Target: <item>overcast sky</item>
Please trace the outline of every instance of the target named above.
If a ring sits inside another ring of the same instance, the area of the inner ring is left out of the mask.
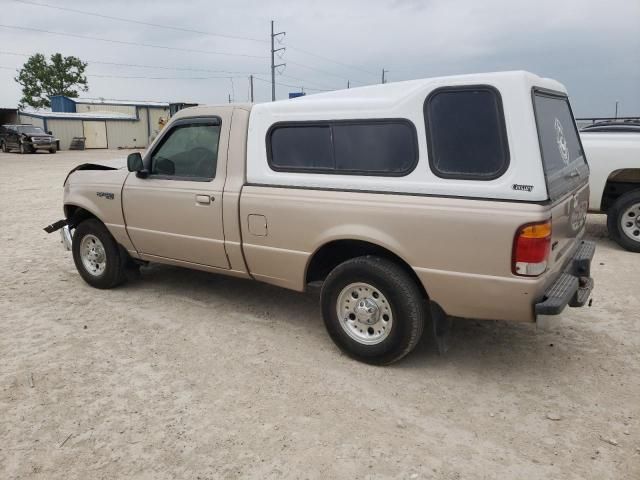
[[[218,34],[254,39],[242,40],[136,24],[8,0],[1,0],[0,35],[0,106],[16,106],[21,90],[13,80],[16,70],[28,57],[8,54],[59,53],[77,56],[88,62],[89,91],[81,96],[120,99],[225,103],[230,93],[235,101],[248,100],[248,73],[255,73],[255,101],[269,101],[269,21],[274,19],[277,31],[287,31],[281,46],[288,47],[279,63],[288,63],[278,79],[277,98],[286,98],[288,91],[345,88],[349,79],[352,86],[379,82],[382,68],[388,69],[388,81],[473,72],[522,69],[559,80],[568,87],[576,116],[613,116],[616,100],[620,101],[620,115],[640,115],[640,0],[538,0],[534,1],[500,0],[346,0],[284,1],[215,0],[203,1],[170,0],[93,2],[66,0],[32,0],[59,7]],[[172,47],[176,50],[55,35],[41,32],[10,29],[7,25],[119,41]],[[158,68],[112,65],[97,62],[164,67]]]

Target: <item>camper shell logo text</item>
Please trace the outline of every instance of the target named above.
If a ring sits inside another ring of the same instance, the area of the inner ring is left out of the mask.
[[[554,126],[556,131],[556,140],[559,152],[562,160],[565,165],[569,165],[569,152],[566,139],[561,122],[558,118],[555,118]]]

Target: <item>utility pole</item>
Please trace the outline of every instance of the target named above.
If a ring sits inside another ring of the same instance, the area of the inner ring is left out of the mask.
[[[383,67],[382,72],[382,82],[380,83],[385,84],[386,82],[385,74],[389,72],[389,70],[385,70]]]
[[[615,119],[619,118],[618,117],[618,109],[619,101],[616,100],[615,105]]]
[[[350,87],[350,82],[348,79],[347,84],[347,89],[351,88]]]
[[[253,103],[254,103],[254,94],[253,79],[253,75],[250,75],[249,79],[250,83],[250,102]]]
[[[286,32],[274,33],[274,22],[272,19],[271,24],[271,72],[272,94],[272,101],[275,101],[275,74],[276,68],[287,65],[284,63],[275,65],[275,53],[279,51],[284,51],[286,47],[283,47],[276,49],[274,43],[275,38],[281,35],[286,35]]]
[[[231,100],[231,94],[228,94],[228,103],[232,103]]]

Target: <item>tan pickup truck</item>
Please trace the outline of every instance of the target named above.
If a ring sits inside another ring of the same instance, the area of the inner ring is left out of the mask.
[[[353,357],[369,363],[386,364],[402,358],[416,346],[426,324],[432,325],[438,340],[446,333],[450,317],[534,322],[541,315],[559,314],[566,306],[584,306],[591,291],[590,265],[595,244],[583,240],[588,202],[588,168],[563,85],[522,71],[409,81],[333,92],[293,100],[253,105],[231,105],[189,108],[176,115],[144,154],[130,154],[126,164],[83,164],[71,171],[64,184],[64,219],[47,227],[47,232],[60,229],[83,279],[96,288],[110,288],[123,283],[127,266],[156,262],[257,280],[301,292],[312,282],[322,282],[321,309],[328,332],[338,346]]]

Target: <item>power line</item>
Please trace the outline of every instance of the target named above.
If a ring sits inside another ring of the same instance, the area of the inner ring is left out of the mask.
[[[290,49],[327,61],[349,68],[356,70],[372,75],[378,75],[375,73],[357,66],[352,65],[335,60],[329,58],[306,50],[296,47],[290,47]]]
[[[292,88],[305,88],[308,90],[317,91],[319,92],[330,91],[332,90],[327,90],[315,88],[305,87],[302,85],[296,85],[278,82],[275,82],[276,85],[289,87]],[[263,82],[266,83],[271,83],[271,81],[254,75],[254,80],[258,80]]]
[[[18,30],[39,32],[53,35],[71,37],[105,42],[126,45],[140,46],[154,48],[177,51],[217,55],[236,57],[244,57],[249,58],[264,59],[265,57],[256,55],[244,54],[221,52],[201,50],[191,49],[161,45],[150,44],[102,38],[83,35],[59,32],[56,32],[28,27],[22,27],[11,25],[0,24],[0,28],[4,28]]]
[[[315,82],[309,82],[303,79],[286,74],[281,74],[281,77],[287,78],[305,83],[305,84],[309,84],[314,85],[320,87],[324,90],[328,91],[333,90],[338,90],[339,88],[330,87],[328,86],[319,84],[314,81]]]
[[[261,43],[269,43],[265,40],[256,38],[217,33],[163,24],[160,24],[101,14],[93,12],[48,4],[26,0],[13,0],[14,2],[64,11],[101,18],[129,23],[173,30],[217,37],[256,42]],[[360,67],[352,65],[300,48],[299,47],[288,47],[292,50],[349,68],[371,75],[377,75],[376,73]]]
[[[147,76],[129,76],[105,74],[86,74],[87,77],[94,78],[119,79],[134,80],[140,79],[145,80],[200,80],[227,79],[233,82],[233,79],[243,79],[247,77],[238,75],[234,76],[214,76],[192,77],[169,77]],[[283,86],[291,88],[301,88],[313,91],[322,92],[331,91],[335,89],[327,89],[308,87],[308,82],[302,79],[299,79],[302,83],[297,85],[279,82],[275,82],[275,85]],[[253,79],[267,83],[271,83],[270,80],[264,79],[256,75],[253,75]],[[0,69],[9,70],[17,70],[17,67],[0,66]],[[290,78],[297,79],[294,77],[288,77]]]
[[[162,24],[160,24],[107,15],[81,10],[44,3],[35,2],[27,0],[12,0],[18,3],[26,4],[76,13],[91,16],[129,23],[173,30],[177,31],[193,33],[237,40],[242,40],[263,43],[267,43],[267,41],[263,39],[216,33],[180,27]]]
[[[245,78],[245,76],[215,76],[193,77],[168,77],[146,76],[126,76],[106,74],[85,74],[89,77],[102,78],[131,79],[137,79],[160,80],[199,80],[222,79]]]
[[[166,70],[185,71],[189,71],[209,73],[217,73],[240,74],[248,75],[255,72],[239,71],[214,70],[190,67],[177,67],[169,66],[151,65],[127,63],[121,63],[86,59],[86,62],[90,64],[95,64],[128,67],[138,68],[159,69]],[[0,50],[0,55],[7,55],[29,57],[34,54],[29,54],[5,51]]]
[[[84,74],[88,77],[101,78],[126,79],[134,79],[157,80],[201,80],[222,79],[245,78],[245,76],[214,76],[192,77],[169,77],[147,76],[134,76],[103,74],[97,73],[99,74]],[[16,70],[16,67],[0,66],[0,69],[11,70]]]
[[[199,71],[207,73],[213,73],[250,74],[255,72],[226,71],[224,70],[213,70],[187,67],[187,68],[147,65],[137,64],[121,63],[92,60],[85,60],[90,63],[109,65],[130,67],[149,68],[154,68],[181,71],[179,70],[190,71]],[[353,83],[354,81],[342,76],[330,73],[318,68],[292,61],[287,61],[291,64],[319,72],[345,80],[349,80]],[[18,53],[16,52],[0,51],[0,54],[5,54],[19,56],[31,56],[28,54]],[[363,82],[359,82],[357,83],[366,84]]]
[[[179,67],[159,65],[153,65],[111,62],[87,59],[86,61],[90,66],[94,64],[138,68],[143,68],[180,71],[188,71],[208,73],[223,73],[232,74],[233,78],[242,78],[247,75],[255,75],[255,71],[251,72],[218,70],[214,70],[192,67]],[[181,77],[122,76],[118,75],[109,76],[105,74],[99,76],[105,78],[133,78],[156,79],[193,79],[230,78],[231,76]],[[305,85],[315,85],[318,89],[306,87],[308,89],[320,91],[329,91],[339,89],[332,87],[286,74],[282,74],[283,77],[302,82]],[[33,55],[25,53],[0,50],[0,55],[7,55],[25,57],[29,57]],[[298,87],[298,85],[288,85],[277,83],[279,85]],[[2,67],[6,69],[13,69],[18,67]],[[97,76],[99,75],[89,74],[89,76]]]
[[[315,71],[344,80],[348,80],[352,82],[354,81],[349,78],[341,75],[338,75],[315,67],[297,62],[289,60],[288,61],[289,64],[294,65],[311,70]],[[364,85],[367,83],[365,82],[358,81],[357,83]]]

